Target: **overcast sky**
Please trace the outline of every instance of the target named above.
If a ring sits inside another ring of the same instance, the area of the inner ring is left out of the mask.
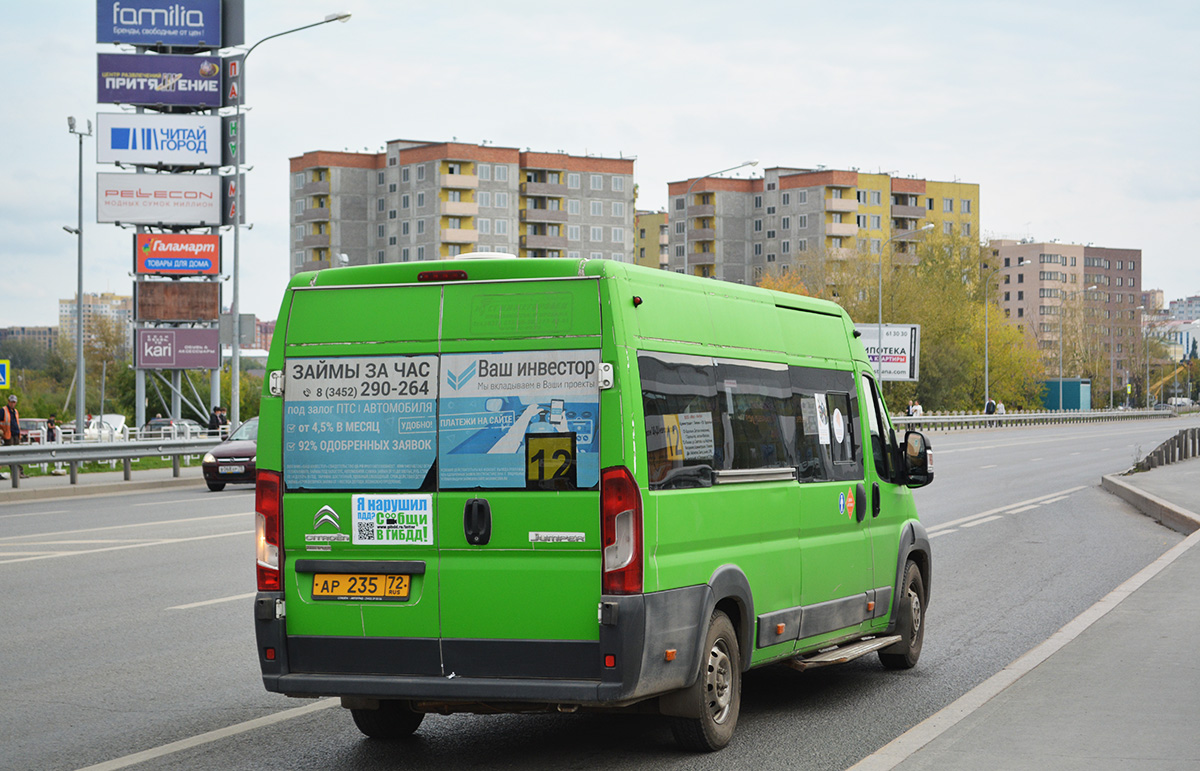
[[[768,166],[850,168],[980,184],[980,220],[984,237],[1031,238],[1143,250],[1145,287],[1162,287],[1168,300],[1200,292],[1200,265],[1194,240],[1200,221],[1200,4],[1193,1],[989,2],[709,2],[408,2],[372,0],[246,0],[248,42],[346,10],[354,18],[270,41],[256,50],[247,67],[247,218],[255,227],[242,233],[241,310],[273,320],[288,276],[288,158],[313,150],[379,151],[389,139],[449,140],[580,154],[635,157],[640,209],[666,207],[666,182],[705,174],[755,157]],[[67,132],[66,115],[95,121],[96,101],[96,54],[120,49],[95,44],[96,3],[90,0],[8,4],[0,36],[9,106],[0,122],[0,264],[4,273],[0,325],[57,325],[57,299],[75,296],[76,240],[61,229],[76,222],[77,138]],[[131,293],[131,232],[95,223],[95,172],[95,144],[84,139],[84,291]],[[232,236],[225,235],[226,269],[231,270]]]

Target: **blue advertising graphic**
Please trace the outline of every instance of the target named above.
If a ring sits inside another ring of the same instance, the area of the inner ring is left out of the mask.
[[[134,165],[211,166],[223,166],[222,117],[214,115],[174,115],[123,113],[97,113],[97,159],[98,163],[122,163]]]
[[[171,46],[217,48],[221,47],[221,0],[97,0],[97,43],[112,43],[145,46]]]
[[[315,489],[420,489],[436,459],[436,394],[438,370],[437,356],[380,356],[289,359],[286,366],[283,467],[289,487]]]
[[[574,483],[563,489],[589,489],[598,485],[599,350],[564,350],[478,354],[449,354],[442,357],[443,376],[439,407],[439,485],[442,489],[485,488],[523,488],[567,474]]]
[[[220,108],[223,102],[221,58],[212,56],[115,54],[98,54],[97,80],[97,101],[101,103],[121,103],[150,106],[185,106],[205,108]]]

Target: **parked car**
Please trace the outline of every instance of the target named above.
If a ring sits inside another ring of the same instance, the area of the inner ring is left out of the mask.
[[[20,436],[19,441],[21,444],[38,443],[43,443],[46,439],[47,420],[42,418],[19,418]]]
[[[255,417],[245,422],[224,441],[203,457],[202,464],[203,475],[208,488],[213,491],[223,490],[227,483],[255,483],[256,469],[256,449],[259,418]]]
[[[126,419],[123,414],[107,413],[99,416],[93,416],[84,431],[84,440],[114,441],[125,440],[125,433]]]
[[[191,419],[153,418],[141,427],[139,434],[139,438],[174,438],[197,437],[204,435],[206,428],[196,421]]]

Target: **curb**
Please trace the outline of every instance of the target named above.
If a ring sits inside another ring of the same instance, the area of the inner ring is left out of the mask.
[[[50,500],[83,496],[124,494],[130,492],[193,486],[204,486],[204,478],[181,478],[154,480],[70,485],[59,487],[32,489],[10,489],[0,493],[0,505],[20,502]]]
[[[1200,516],[1145,491],[1117,479],[1115,475],[1104,475],[1101,479],[1101,487],[1108,492],[1128,502],[1144,514],[1156,520],[1165,526],[1188,536],[1200,529]]]

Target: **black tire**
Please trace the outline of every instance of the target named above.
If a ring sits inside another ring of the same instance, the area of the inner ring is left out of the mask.
[[[211,491],[216,492],[222,491],[225,487],[226,483],[213,482],[209,481],[205,483]]]
[[[699,752],[710,752],[723,749],[732,738],[740,711],[741,669],[740,653],[736,632],[728,616],[723,611],[713,611],[703,649],[698,682],[688,690],[688,698],[696,699],[701,718],[671,717],[671,728],[677,743],[684,749]]]
[[[925,628],[925,612],[926,598],[922,575],[916,563],[910,560],[905,567],[902,596],[899,603],[896,631],[902,638],[899,642],[880,651],[878,655],[883,666],[889,669],[910,669],[916,665],[920,656]]]
[[[351,709],[352,719],[362,734],[370,738],[387,741],[401,740],[410,737],[417,729],[423,721],[424,713],[414,711],[407,701],[381,701],[379,709]]]

